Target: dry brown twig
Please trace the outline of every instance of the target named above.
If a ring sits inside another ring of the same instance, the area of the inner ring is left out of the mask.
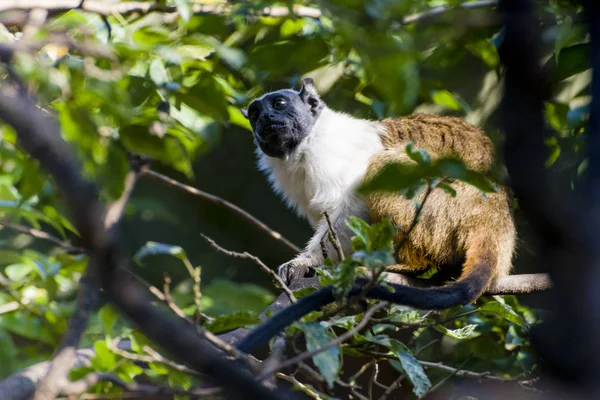
[[[171,178],[156,172],[149,169],[144,170],[144,174],[166,184],[194,195],[218,205],[227,208],[269,234],[273,238],[281,242],[296,254],[302,250],[284,237],[278,232],[274,230],[258,219],[239,207],[219,197],[190,186],[179,182]]]
[[[247,252],[240,253],[228,250],[221,247],[216,242],[205,235],[201,233],[201,235],[207,242],[211,247],[220,252],[229,256],[238,258],[247,259],[251,260],[261,268],[265,272],[272,278],[276,286],[280,289],[287,295],[291,302],[291,303],[295,303],[297,300],[293,293],[281,278],[271,269],[265,264],[257,257]]]
[[[332,224],[328,213],[324,211],[323,215],[328,225],[328,236],[333,246],[340,261],[344,260],[345,256],[343,250],[343,249],[338,236]]]

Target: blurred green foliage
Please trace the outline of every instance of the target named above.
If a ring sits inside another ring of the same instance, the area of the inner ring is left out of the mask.
[[[56,115],[65,138],[79,158],[85,175],[99,184],[101,199],[107,203],[120,197],[128,167],[127,151],[155,159],[153,167],[179,178],[227,186],[234,199],[253,198],[256,213],[270,222],[286,221],[287,231],[301,242],[309,230],[277,207],[259,175],[244,171],[254,169],[248,123],[239,109],[264,91],[296,86],[302,76],[312,76],[328,106],[362,117],[381,118],[423,111],[458,116],[484,127],[494,140],[499,139],[495,110],[501,95],[498,47],[502,40],[501,22],[491,6],[461,10],[462,0],[338,0],[323,2],[276,2],[257,0],[230,3],[214,12],[194,12],[196,6],[222,6],[218,1],[179,0],[160,2],[176,8],[167,12],[109,14],[106,18],[80,9],[50,13],[41,27],[27,26],[19,10],[0,12],[0,43],[17,48],[12,66],[45,110]],[[0,125],[0,360],[0,377],[50,357],[60,339],[73,308],[77,285],[88,260],[76,247],[77,236],[54,185],[39,165],[20,150],[13,131]],[[435,316],[396,305],[369,330],[354,334],[353,339],[312,358],[325,381],[320,387],[307,386],[298,389],[325,397],[351,358],[386,361],[411,382],[400,389],[404,397],[422,396],[449,373],[421,366],[419,359],[512,377],[531,370],[534,362],[525,333],[537,320],[535,313],[512,296],[481,299],[477,304],[445,311]],[[266,241],[259,253],[283,260],[291,255],[277,252],[267,236],[252,237],[256,228],[239,226],[224,211],[211,218],[188,199],[162,194],[176,189],[141,185],[126,210],[127,221],[153,220],[161,228],[174,225],[185,242],[143,244],[153,240],[140,225],[125,225],[124,241],[140,260],[159,258],[168,268],[152,272],[159,283],[164,272],[178,277],[170,295],[189,318],[199,318],[206,328],[216,333],[257,323],[257,316],[274,298],[275,292],[265,288],[266,277],[242,284],[226,278],[226,267],[217,262],[201,265],[214,279],[202,280],[199,300],[191,275],[200,274],[196,258],[202,222],[219,227],[218,239],[239,234],[245,251]],[[550,0],[539,7],[545,50],[544,66],[552,76],[555,94],[544,110],[554,134],[546,139],[551,154],[546,163],[572,188],[586,165],[582,152],[589,101],[590,76],[586,30],[579,10],[568,1]],[[186,389],[198,380],[159,362],[145,368],[109,350],[113,338],[131,338],[134,353],[145,354],[148,341],[109,306],[102,306],[89,327],[82,346],[93,346],[97,352],[91,367],[72,371],[73,380],[92,370],[113,373],[127,382],[143,374],[149,381]],[[331,274],[324,267],[321,278],[344,293],[355,276],[354,262],[360,261],[378,268],[390,260],[389,226],[371,227],[355,219],[355,254]],[[412,194],[436,176],[464,179],[483,190],[493,190],[488,181],[455,164],[432,163],[415,148],[411,153],[421,168],[393,167],[378,185]],[[317,311],[287,331],[291,334],[302,333],[310,350],[327,342],[341,329],[351,329],[360,319],[360,314],[319,320],[323,313]],[[287,7],[293,4],[320,10],[321,15],[269,17],[264,7]],[[39,240],[30,234],[14,230],[14,225],[39,229],[75,246]],[[89,391],[99,394],[122,390],[103,382]],[[434,15],[425,14],[437,7],[457,7]],[[244,277],[258,276],[255,268]]]

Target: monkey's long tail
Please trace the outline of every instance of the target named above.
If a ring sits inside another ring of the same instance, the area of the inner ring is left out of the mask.
[[[455,282],[442,287],[426,288],[419,288],[393,284],[387,284],[393,287],[393,291],[387,287],[375,286],[367,291],[366,298],[377,299],[421,309],[444,309],[473,302],[483,293],[495,275],[497,259],[496,249],[485,248],[486,242],[480,241],[476,246],[468,250],[466,260],[461,277]],[[264,345],[285,328],[305,315],[335,301],[332,286],[327,286],[301,299],[273,316],[263,324],[252,331],[238,344],[237,348],[247,353],[251,352],[258,347]],[[348,297],[359,295],[369,280],[362,278],[357,280],[353,287],[349,292]]]

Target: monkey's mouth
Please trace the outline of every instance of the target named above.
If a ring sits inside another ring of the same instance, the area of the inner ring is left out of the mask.
[[[279,130],[271,129],[263,129],[260,135],[256,134],[254,135],[257,143],[263,153],[270,157],[281,158],[288,154],[293,147],[289,137],[284,133],[288,131],[283,125]]]

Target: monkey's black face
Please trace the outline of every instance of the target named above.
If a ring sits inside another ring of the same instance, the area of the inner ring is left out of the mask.
[[[310,132],[323,106],[310,81],[310,87],[313,91],[309,93],[306,80],[303,89],[299,92],[287,89],[269,93],[251,102],[244,114],[248,118],[252,128],[256,143],[267,156],[281,158],[291,153]]]

